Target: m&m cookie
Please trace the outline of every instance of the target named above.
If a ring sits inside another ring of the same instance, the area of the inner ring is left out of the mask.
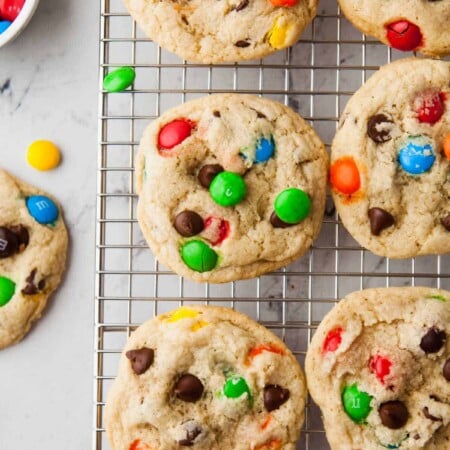
[[[364,247],[379,255],[394,258],[403,258],[431,254],[444,254],[450,251],[450,62],[411,58],[384,66],[367,81],[352,97],[345,108],[332,146],[330,174],[329,180],[336,207],[345,226],[354,238]]]
[[[254,277],[281,267],[295,260],[308,250],[319,231],[323,215],[327,176],[327,157],[323,144],[311,128],[289,108],[273,101],[246,95],[225,94],[210,96],[186,103],[167,112],[147,128],[141,141],[137,162],[138,220],[144,235],[155,255],[161,262],[179,274],[196,281],[223,282]]]
[[[68,239],[67,232],[61,214],[60,208],[55,201],[46,194],[18,180],[0,169],[0,188],[2,193],[0,204],[0,349],[19,341],[28,331],[32,323],[40,317],[50,295],[58,286],[65,267]]]
[[[446,0],[393,0],[389,1],[381,0],[339,0],[342,11],[353,24],[364,33],[373,36],[395,49],[403,51],[418,51],[429,56],[445,55],[450,53],[450,2]]]
[[[130,13],[148,36],[164,48],[187,60],[208,63],[230,62],[260,58],[292,45],[297,42],[303,29],[310,23],[316,14],[318,0],[192,0],[151,2],[146,0],[124,0]]]
[[[105,427],[112,450],[169,450],[188,447],[197,450],[294,450],[303,423],[306,389],[303,373],[295,357],[280,339],[268,330],[244,315],[230,309],[210,306],[185,306],[142,324],[130,337],[121,357],[118,375],[108,395],[105,413]]]
[[[375,450],[390,449],[413,450],[448,450],[450,443],[450,291],[419,287],[415,288],[389,288],[371,289],[352,293],[338,303],[320,324],[311,342],[306,359],[306,372],[309,392],[322,411],[326,434],[332,450]]]

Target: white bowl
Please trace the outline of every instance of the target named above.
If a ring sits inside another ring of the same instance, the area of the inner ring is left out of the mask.
[[[0,34],[0,47],[1,47],[14,40],[22,31],[27,25],[31,19],[39,3],[39,0],[26,0],[24,5],[18,16],[9,27],[6,31]]]

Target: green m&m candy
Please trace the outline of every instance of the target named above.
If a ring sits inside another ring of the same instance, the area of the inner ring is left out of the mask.
[[[296,188],[288,188],[279,193],[275,200],[274,208],[277,215],[282,221],[291,224],[295,224],[300,222],[306,218],[309,214],[311,209],[311,201],[308,195],[303,190]]]
[[[106,91],[111,92],[118,92],[122,91],[126,89],[133,84],[136,76],[135,70],[130,67],[121,67],[109,73],[104,79],[103,83],[103,87]]]
[[[359,390],[356,384],[345,387],[342,393],[342,401],[344,409],[346,413],[354,422],[358,423],[362,423],[367,417],[372,409],[370,405],[372,398],[373,397],[363,391]]]
[[[247,393],[249,400],[251,397],[251,393],[248,385],[244,378],[236,376],[233,376],[227,380],[225,384],[223,389],[224,395],[228,398],[240,398],[243,394]]]
[[[218,259],[218,254],[204,242],[200,240],[191,240],[183,245],[181,249],[181,256],[185,264],[191,269],[198,272],[204,272],[212,270],[216,266]]]
[[[0,277],[0,307],[4,306],[10,301],[13,296],[15,292],[16,285],[13,281],[8,278],[1,276]]]
[[[235,205],[241,202],[244,198],[246,194],[246,187],[245,182],[242,177],[238,174],[231,172],[224,171],[216,175],[211,183],[209,188],[211,196],[215,203],[226,207]]]

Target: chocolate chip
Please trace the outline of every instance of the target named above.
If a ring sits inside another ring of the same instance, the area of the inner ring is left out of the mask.
[[[15,254],[19,251],[19,240],[16,234],[9,229],[5,227],[0,227],[0,258],[6,258],[11,256]]]
[[[243,0],[236,6],[235,11],[237,11],[238,12],[246,8],[249,4],[249,0]]]
[[[236,47],[242,48],[245,48],[250,46],[250,43],[248,41],[242,40],[240,40],[238,41],[234,44]]]
[[[179,441],[178,442],[179,445],[184,446],[193,446],[195,442],[194,442],[197,437],[202,433],[202,429],[197,425],[194,426],[186,429],[186,438]]]
[[[381,231],[393,225],[395,221],[394,217],[388,212],[381,208],[376,207],[368,209],[368,215],[370,223],[371,233],[376,236],[380,235]]]
[[[278,385],[266,385],[264,388],[264,405],[267,411],[270,412],[277,409],[289,399],[290,394],[288,389],[285,389]]]
[[[217,164],[209,164],[204,166],[200,169],[200,170],[198,174],[198,179],[201,185],[206,188],[209,188],[210,185],[215,176],[220,173],[224,171],[224,169],[221,165]]]
[[[408,419],[408,411],[404,403],[400,401],[389,401],[381,405],[379,409],[379,414],[383,425],[391,429],[398,429],[404,426]]]
[[[189,25],[189,23],[185,15],[182,15],[181,18],[184,24]]]
[[[135,374],[140,375],[146,372],[149,367],[153,364],[154,358],[154,350],[150,348],[144,347],[140,349],[131,350],[126,352],[126,356],[131,362],[131,368]]]
[[[383,143],[388,141],[392,139],[390,132],[392,128],[393,121],[389,119],[386,115],[382,114],[377,114],[369,118],[367,125],[367,134],[374,142],[379,143]]]
[[[251,108],[252,110],[256,112],[257,116],[257,118],[262,118],[266,119],[267,117],[266,115],[259,111],[253,108]]]
[[[413,439],[417,440],[420,439],[420,434],[416,433],[413,437]]]
[[[441,422],[442,422],[442,418],[439,418],[429,413],[429,409],[428,407],[424,407],[422,410],[423,413],[426,418],[434,422],[440,421]]]
[[[442,347],[446,339],[446,335],[445,331],[440,330],[435,327],[429,329],[427,333],[423,336],[420,343],[420,347],[426,354],[435,353],[439,351]]]
[[[26,286],[22,289],[21,293],[25,295],[34,295],[38,293],[44,289],[45,287],[45,280],[40,280],[36,286],[35,279],[35,278],[37,271],[37,269],[33,269],[29,275],[26,279]]]
[[[202,382],[195,376],[188,373],[181,376],[177,381],[174,387],[174,393],[176,397],[183,401],[188,402],[194,402],[198,401],[201,397],[203,393],[204,388]]]
[[[204,228],[204,223],[202,217],[194,211],[186,210],[177,215],[174,221],[174,226],[177,231],[181,235],[185,237],[190,237],[199,234]]]
[[[9,227],[11,228],[9,229],[18,237],[20,250],[23,250],[28,246],[29,242],[29,233],[26,227],[22,225],[17,225]]]
[[[447,231],[450,231],[450,214],[447,215],[447,216],[441,219],[441,223]]]
[[[213,115],[218,118],[222,117],[221,116],[221,115],[220,111],[216,110],[214,112],[213,110]]]
[[[274,228],[285,228],[293,226],[294,224],[287,223],[281,220],[274,211],[273,211],[270,217],[270,222]]]
[[[447,359],[444,365],[443,370],[443,374],[444,378],[448,381],[450,381],[450,358],[448,359]]]

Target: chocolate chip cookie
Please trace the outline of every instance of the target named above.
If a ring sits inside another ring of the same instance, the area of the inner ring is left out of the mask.
[[[188,306],[157,317],[143,324],[131,336],[121,357],[118,375],[109,393],[105,411],[106,431],[112,450],[169,450],[188,447],[198,450],[294,450],[303,421],[306,392],[304,376],[294,356],[279,338],[263,327],[242,314],[229,309],[210,306]]]
[[[327,437],[332,450],[380,450],[384,448],[408,450],[442,450],[450,448],[450,292],[428,288],[380,288],[352,293],[336,305],[319,326],[312,340],[306,359],[306,370],[309,392],[322,411]]]
[[[381,0],[339,0],[342,11],[353,24],[364,33],[374,37],[396,49],[404,51],[418,51],[429,56],[442,56],[450,53],[450,2],[446,0],[410,0],[406,1],[398,0],[389,1]]]
[[[30,328],[31,324],[40,317],[50,295],[58,287],[65,265],[68,239],[60,208],[55,201],[46,194],[20,181],[4,171],[0,170],[0,293],[0,349],[20,341]]]
[[[431,254],[450,253],[450,62],[411,58],[384,66],[367,81],[349,101],[342,116],[332,147],[330,178],[333,195],[337,209],[346,228],[360,244],[378,255],[399,258]]]
[[[302,31],[312,20],[316,14],[317,0],[180,0],[165,0],[161,1],[149,0],[124,0],[128,10],[146,34],[164,48],[187,60],[205,63],[232,62],[242,60],[261,58],[278,50],[293,45],[299,38]]]
[[[148,127],[141,141],[136,170],[139,199],[137,215],[143,233],[155,255],[161,262],[179,274],[196,281],[207,281],[218,283],[254,277],[290,263],[308,250],[319,231],[323,215],[326,185],[327,157],[323,144],[311,128],[292,109],[272,101],[247,95],[223,94],[198,99],[175,108],[166,113]]]

